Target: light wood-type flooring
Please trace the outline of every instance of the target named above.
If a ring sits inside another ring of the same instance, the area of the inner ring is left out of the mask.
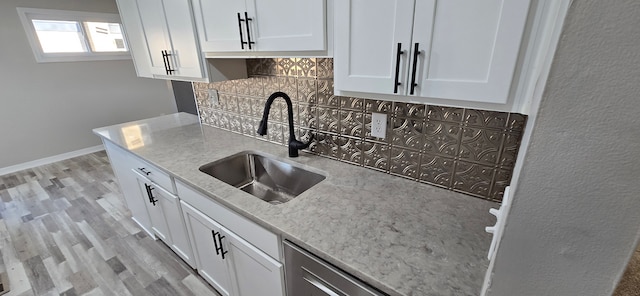
[[[105,152],[98,152],[83,156],[7,175],[0,176],[0,276],[8,276],[10,290],[7,295],[219,295],[165,245],[159,241],[155,241],[143,232],[130,218]]]

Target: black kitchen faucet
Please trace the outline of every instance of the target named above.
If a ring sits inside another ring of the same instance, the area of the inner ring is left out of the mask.
[[[267,134],[267,126],[268,118],[271,106],[274,100],[279,97],[283,98],[286,101],[288,113],[289,132],[288,151],[289,157],[298,157],[299,153],[298,149],[299,150],[307,148],[312,143],[313,137],[307,143],[303,143],[299,141],[295,138],[293,118],[293,110],[292,103],[290,97],[286,93],[282,92],[276,92],[269,96],[266,102],[262,119],[259,124],[257,132],[258,134],[263,136]]]

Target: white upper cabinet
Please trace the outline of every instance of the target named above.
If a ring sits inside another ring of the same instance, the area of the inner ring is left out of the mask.
[[[529,0],[502,0],[480,1],[459,0],[433,1],[416,1],[416,10],[413,34],[413,46],[419,45],[416,68],[418,72],[415,81],[414,94],[424,97],[430,97],[505,104],[508,98],[529,8]]]
[[[337,1],[335,14],[336,24],[335,36],[336,40],[334,65],[335,69],[335,88],[341,90],[393,94],[403,94],[407,80],[411,31],[413,20],[413,0],[378,1],[373,6],[372,1],[358,0]],[[396,80],[399,87],[394,87]]]
[[[236,1],[214,0],[193,0],[195,18],[198,29],[198,34],[200,39],[202,51],[240,51],[242,46],[248,48],[247,44],[241,44],[240,34],[242,34],[244,43],[246,40],[246,24],[238,19],[239,15],[244,19],[244,14],[246,7],[244,0]]]
[[[207,81],[206,63],[200,52],[191,10],[190,2],[186,0],[117,0],[121,17],[139,77],[143,77],[195,81]]]
[[[531,0],[492,0],[484,1],[462,0],[401,0],[391,1],[345,0],[336,1],[335,85],[337,91],[358,92],[408,96],[406,100],[417,101],[417,97],[497,104],[504,104],[508,101]]]
[[[326,25],[326,0],[257,0],[235,1],[207,0],[194,0],[194,12],[199,34],[202,51],[207,52],[272,52],[321,51],[327,50]]]

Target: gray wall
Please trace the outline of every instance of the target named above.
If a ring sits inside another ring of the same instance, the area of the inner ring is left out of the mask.
[[[101,144],[99,138],[90,132],[93,128],[175,112],[175,105],[170,88],[165,81],[137,78],[132,60],[58,63],[36,63],[15,7],[26,7],[83,11],[117,13],[115,0],[1,0],[0,5],[0,88],[0,168],[48,157]]]
[[[496,256],[494,273],[488,295],[564,295],[611,295],[638,241],[640,225],[640,60],[640,2],[636,0],[598,1],[574,1],[569,11],[547,85],[524,159],[513,203],[501,245]]]

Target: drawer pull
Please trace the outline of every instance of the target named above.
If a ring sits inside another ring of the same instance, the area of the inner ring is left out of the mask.
[[[138,170],[147,176],[151,174],[151,172],[146,170],[146,168],[138,168]]]

